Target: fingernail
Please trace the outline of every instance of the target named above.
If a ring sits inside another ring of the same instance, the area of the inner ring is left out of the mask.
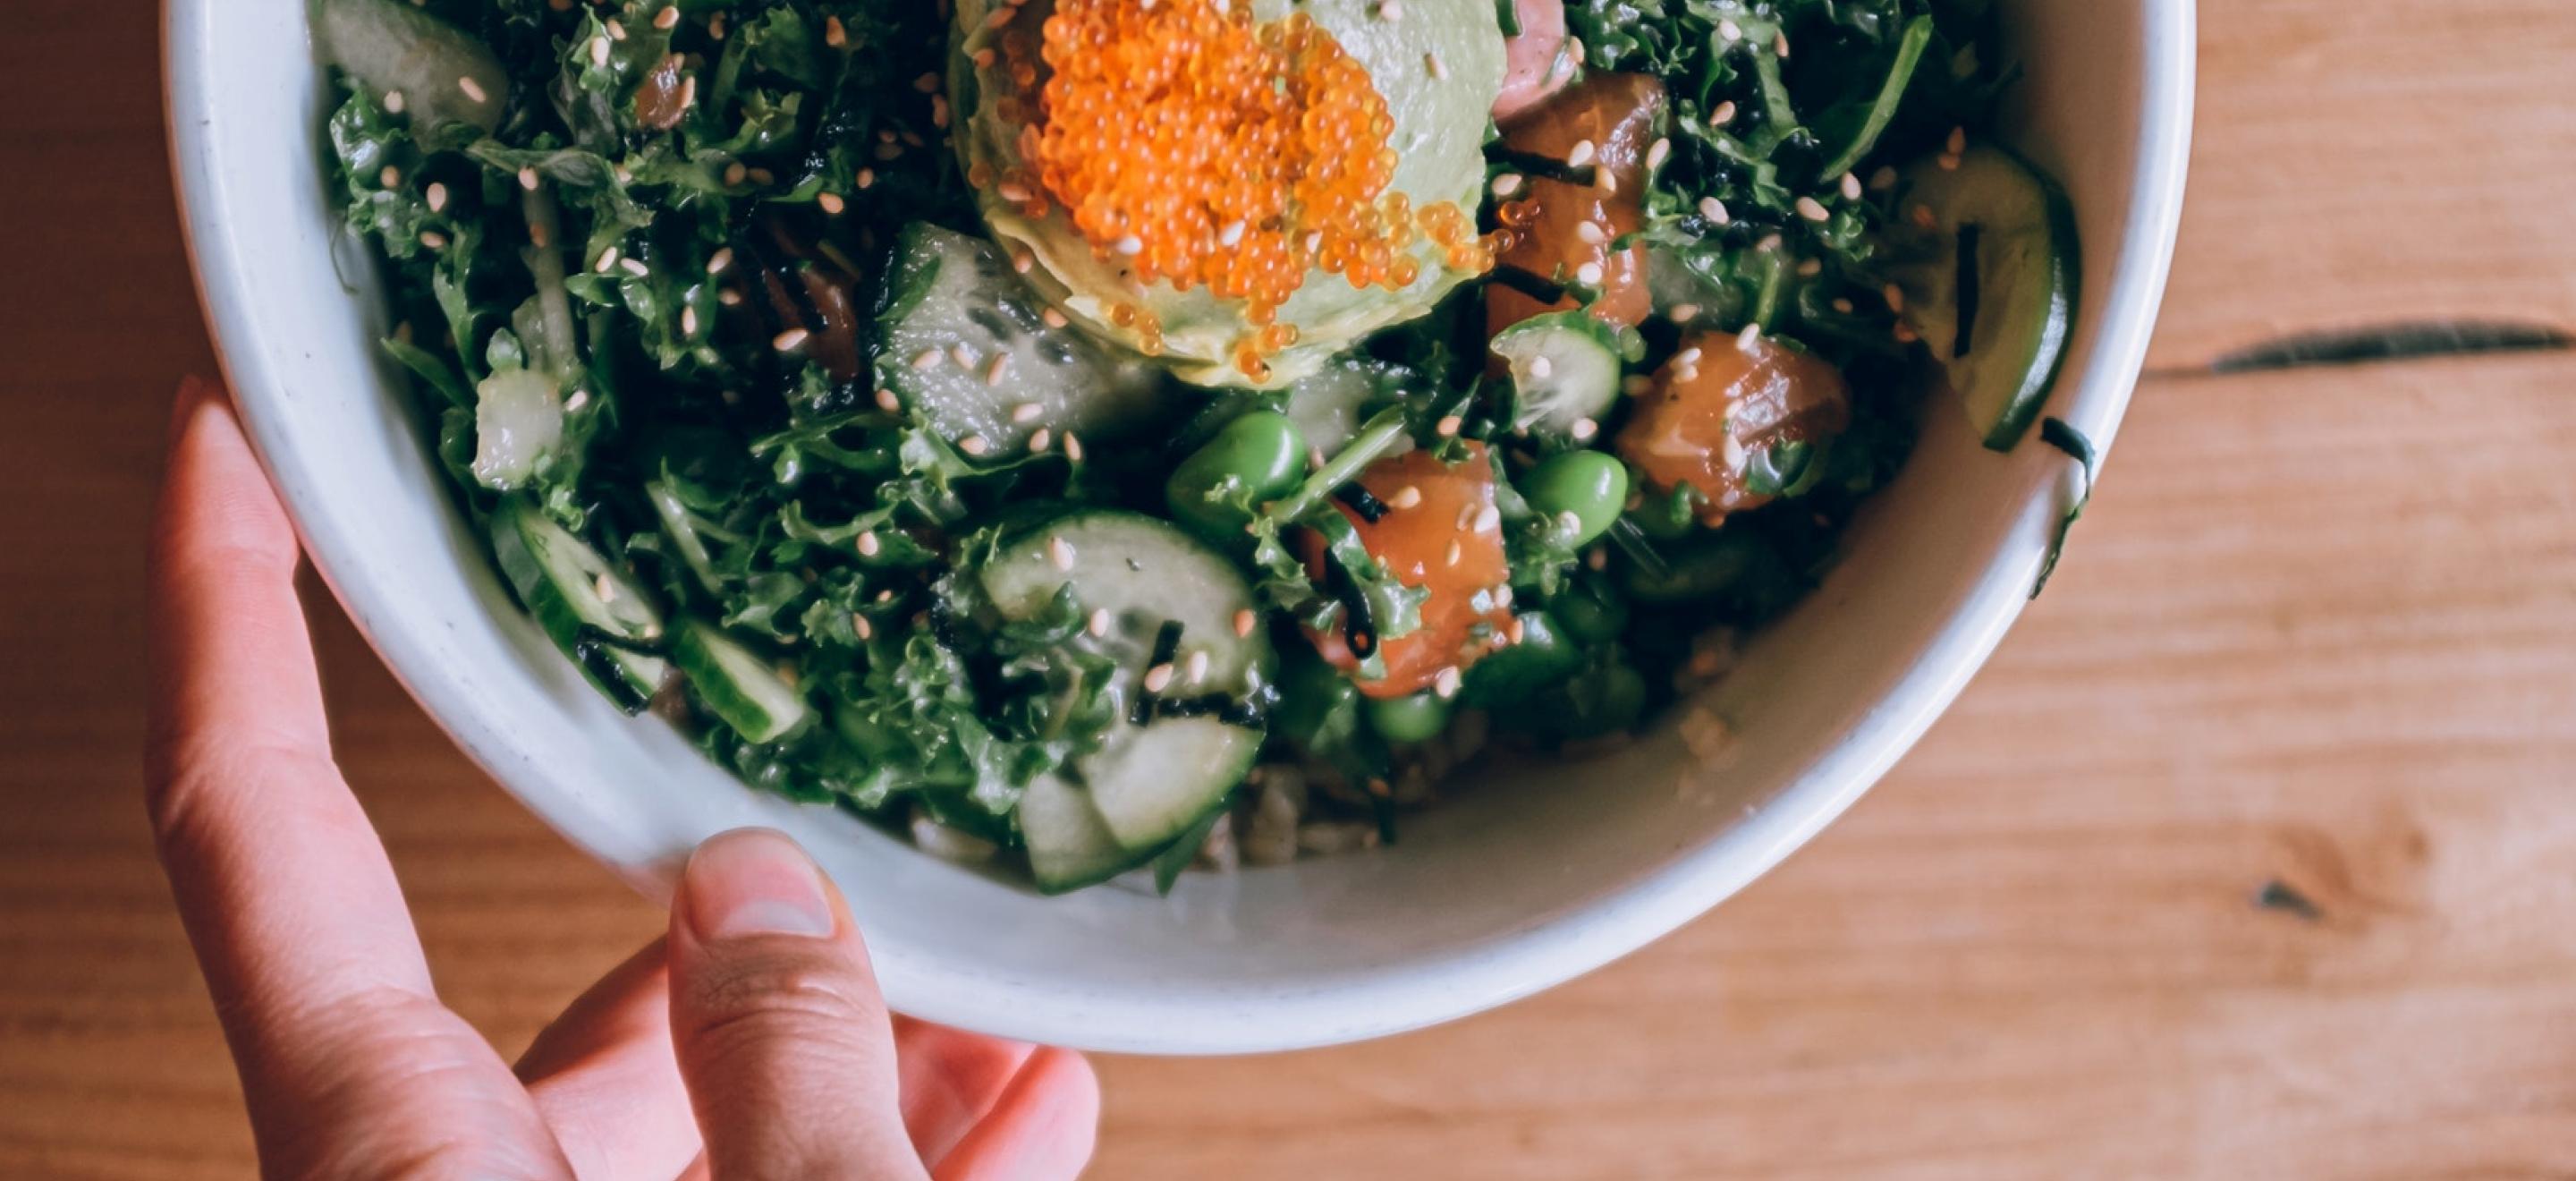
[[[776,935],[823,937],[833,934],[835,921],[829,892],[818,867],[790,838],[769,830],[743,830],[714,837],[695,852],[684,871],[684,888],[692,924],[701,936],[713,940]]]

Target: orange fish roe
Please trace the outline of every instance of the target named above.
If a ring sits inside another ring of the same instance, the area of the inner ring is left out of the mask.
[[[1387,143],[1395,123],[1366,69],[1305,14],[1256,25],[1245,4],[1200,0],[1062,0],[1044,23],[1040,53],[1049,72],[1017,145],[1033,175],[1002,175],[992,190],[1034,217],[1060,203],[1100,259],[1121,258],[1141,279],[1242,301],[1247,331],[1234,349],[1237,368],[1256,379],[1268,371],[1262,360],[1295,342],[1296,332],[1277,323],[1278,310],[1315,269],[1342,276],[1355,287],[1404,288],[1419,279],[1421,264],[1406,251],[1418,232],[1429,235],[1452,268],[1481,270],[1492,263],[1467,214],[1446,202],[1416,212],[1403,192],[1388,192],[1398,159]],[[1003,38],[1010,79],[1025,89],[1037,79],[1021,37]]]

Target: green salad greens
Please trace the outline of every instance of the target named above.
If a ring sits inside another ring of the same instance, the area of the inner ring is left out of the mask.
[[[414,380],[438,458],[520,602],[588,680],[626,710],[661,712],[750,785],[882,820],[947,856],[997,858],[1059,892],[1150,866],[1163,889],[1193,860],[1264,862],[1396,838],[1400,814],[1495,731],[1544,750],[1611,742],[1721,672],[1723,639],[1788,609],[1822,576],[1844,523],[1914,447],[1920,390],[1948,381],[1990,447],[2016,445],[2043,401],[2072,319],[2076,244],[2063,198],[2043,175],[1983,136],[2009,75],[1985,0],[1528,0],[1401,32],[1398,5],[1099,0],[951,5],[865,0],[314,0],[315,37],[340,86],[325,132],[349,228],[379,248],[393,327],[382,347]],[[1299,286],[1274,312],[1223,289],[1235,249]],[[1054,113],[1110,100],[1134,105],[1087,137],[1049,135]],[[1144,76],[1067,68],[1113,49]],[[1186,78],[1251,79],[1234,95]]]

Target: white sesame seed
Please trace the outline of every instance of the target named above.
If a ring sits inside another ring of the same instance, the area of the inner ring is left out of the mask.
[[[594,264],[594,270],[600,273],[606,273],[615,268],[620,259],[620,252],[616,246],[612,245],[606,249]]]
[[[753,167],[746,170],[746,177],[755,185],[768,186],[774,182],[774,176],[768,169]]]
[[[623,25],[618,19],[610,18],[604,22],[605,30],[611,39],[622,42],[627,39],[627,34]]]
[[[1041,315],[1042,322],[1052,329],[1062,329],[1068,326],[1070,322],[1068,317],[1060,310],[1051,306],[1042,310]]]
[[[664,8],[655,14],[651,23],[656,29],[666,31],[676,27],[680,19],[680,13],[676,5]]]
[[[1737,42],[1742,40],[1743,32],[1740,25],[1731,19],[1722,19],[1718,26],[1718,32],[1723,39],[1728,42]]]
[[[1597,435],[1599,428],[1598,422],[1590,418],[1577,419],[1570,429],[1570,436],[1576,441],[1581,442],[1588,441]]]
[[[1516,173],[1502,173],[1493,180],[1491,190],[1497,198],[1508,198],[1520,192],[1526,179],[1520,174]]]
[[[1233,248],[1240,243],[1248,229],[1246,220],[1238,219],[1224,226],[1218,234],[1219,246],[1229,249]]]
[[[470,102],[481,103],[487,101],[488,96],[483,87],[471,77],[460,77],[458,81],[459,90]]]
[[[838,16],[829,16],[825,22],[824,39],[828,47],[839,48],[844,47],[848,41],[846,27]]]
[[[1658,138],[1649,147],[1645,161],[1647,169],[1651,171],[1661,168],[1668,159],[1672,149],[1669,138]]]
[[[1463,681],[1463,675],[1456,666],[1442,668],[1436,675],[1434,682],[1434,691],[1441,698],[1445,700],[1456,696],[1460,691]]]
[[[708,29],[708,34],[711,39],[720,41],[725,38],[727,30],[727,24],[724,12],[717,12],[709,18]]]
[[[882,546],[879,538],[873,530],[861,532],[856,541],[857,551],[864,556],[876,556],[881,550]]]
[[[876,175],[872,168],[862,168],[857,173],[854,182],[855,188],[863,191],[872,188],[876,180]]]
[[[386,189],[392,189],[400,187],[402,180],[402,174],[399,168],[392,165],[386,165],[380,171],[378,175],[380,186]]]
[[[958,368],[970,370],[974,369],[979,359],[977,352],[966,343],[960,342],[951,346],[947,353],[949,358]]]
[[[1074,462],[1081,462],[1084,457],[1082,446],[1077,436],[1068,430],[1063,437],[1064,451],[1068,459]]]
[[[1115,244],[1115,251],[1122,255],[1131,257],[1141,254],[1144,248],[1144,244],[1139,236],[1131,234],[1121,237]]]
[[[1391,507],[1399,510],[1416,508],[1422,503],[1423,494],[1417,486],[1407,485],[1386,499]]]
[[[1831,301],[1830,305],[1833,310],[1842,314],[1849,314],[1855,309],[1852,301],[1847,298],[1837,297]]]
[[[1145,675],[1143,685],[1148,693],[1159,693],[1168,688],[1174,677],[1176,671],[1169,663],[1153,666]]]
[[[718,296],[719,304],[726,307],[736,307],[741,305],[745,298],[740,289],[726,288],[719,291]]]
[[[1095,609],[1086,622],[1086,631],[1095,638],[1105,637],[1109,633],[1112,623],[1111,613],[1105,609]]]
[[[1382,0],[1377,9],[1377,14],[1380,19],[1390,22],[1397,22],[1402,19],[1404,11],[1399,0]]]
[[[1937,216],[1929,206],[1924,204],[1917,204],[1913,209],[1911,215],[1913,222],[1919,227],[1927,230],[1936,228],[1938,224]]]
[[[982,456],[990,450],[990,444],[983,436],[970,434],[961,439],[958,444],[960,450],[970,456]]]
[[[1701,306],[1694,303],[1680,303],[1672,306],[1666,313],[1668,318],[1675,323],[1687,323],[1698,318],[1702,310]]]
[[[1044,411],[1043,407],[1033,401],[1017,405],[1010,414],[1010,419],[1013,423],[1022,424],[1034,421],[1043,415]],[[1008,359],[1006,356],[997,360]]]
[[[604,571],[594,579],[593,588],[595,596],[605,603],[614,602],[617,597],[617,583]]]
[[[924,72],[916,77],[913,84],[917,91],[925,95],[935,93],[942,87],[942,76],[936,72]]]
[[[1821,261],[1816,259],[1806,259],[1799,263],[1795,273],[1802,277],[1814,277],[1820,274],[1823,268]]]
[[[1036,261],[1032,252],[1026,248],[1015,246],[1010,255],[1011,266],[1015,273],[1024,275],[1030,273],[1034,268]]]
[[[1185,664],[1186,673],[1185,680],[1192,684],[1201,683],[1206,679],[1211,661],[1209,654],[1205,649],[1192,651]]]
[[[609,41],[604,37],[593,37],[588,43],[586,48],[589,59],[594,67],[605,67],[610,60],[612,49]]]
[[[1447,544],[1444,554],[1444,566],[1457,566],[1463,558],[1463,545],[1457,538],[1452,538]]]
[[[984,383],[989,387],[997,387],[1002,384],[1005,378],[1009,354],[996,354],[983,375]],[[1017,416],[1015,411],[1015,421]]]
[[[802,329],[788,329],[773,338],[773,347],[778,352],[791,352],[797,350],[807,341],[809,333]]]
[[[1588,286],[1597,286],[1602,283],[1605,277],[1605,272],[1601,264],[1594,262],[1585,262],[1576,268],[1576,278],[1582,284]]]
[[[738,160],[729,164],[722,175],[723,182],[728,187],[740,187],[748,177],[748,168]]]
[[[1251,609],[1238,609],[1233,618],[1233,627],[1236,635],[1240,638],[1247,638],[1252,635],[1257,625],[1257,616]]]
[[[1587,244],[1598,245],[1605,243],[1608,239],[1609,235],[1597,221],[1584,221],[1577,224],[1576,237]]]
[[[893,390],[889,388],[880,388],[875,393],[875,402],[883,410],[890,413],[898,412],[901,407],[900,400]]]
[[[1954,156],[1963,155],[1967,144],[1967,134],[1963,126],[1954,126],[1948,135],[1945,146],[1947,153]]]
[[[945,359],[945,354],[936,348],[923,351],[911,359],[910,366],[917,371],[925,371],[938,367]]]
[[[873,634],[873,628],[870,622],[864,615],[853,613],[852,618],[852,629],[857,638],[863,641],[871,639]]]
[[[621,261],[620,266],[626,273],[638,278],[650,276],[650,270],[646,263],[632,258],[628,258]]]
[[[527,167],[520,170],[517,179],[520,186],[524,191],[531,192],[537,191],[540,185],[539,175],[533,167]]]
[[[1915,343],[1920,337],[1908,326],[1899,322],[1893,329],[1893,336],[1898,342],[1908,344]]]
[[[585,389],[578,389],[566,400],[565,409],[569,412],[578,411],[588,404],[591,394]]]
[[[1732,122],[1738,114],[1738,108],[1735,102],[1729,100],[1722,102],[1710,112],[1707,122],[1713,127],[1722,127]]]
[[[1859,200],[1863,194],[1863,187],[1857,175],[1846,171],[1839,180],[1839,191],[1846,200]]]
[[[1719,199],[1713,196],[1704,196],[1698,204],[1698,211],[1704,219],[1715,225],[1722,226],[1730,224],[1731,217],[1727,209]]]
[[[1773,49],[1777,57],[1785,60],[1791,56],[1790,43],[1784,31],[1775,34]]]
[[[715,251],[709,258],[706,269],[709,275],[720,275],[731,267],[734,259],[734,254],[730,247],[723,247]]]
[[[1891,311],[1902,313],[1906,304],[1904,292],[1897,284],[1889,283],[1882,288],[1881,295]]]
[[[1955,172],[1961,167],[1963,160],[1961,156],[1954,154],[1942,154],[1936,158],[1937,166],[1944,171]]]
[[[1005,180],[998,183],[995,188],[995,193],[1004,200],[1017,204],[1027,202],[1032,195],[1025,185],[1013,180]]]
[[[1866,186],[1872,191],[1884,191],[1894,187],[1898,179],[1898,174],[1892,166],[1883,166],[1874,171]]]
[[[419,236],[419,240],[422,245],[433,250],[445,248],[448,244],[448,240],[444,235],[434,231],[424,231]]]
[[[817,200],[818,207],[827,215],[837,216],[843,213],[846,207],[845,200],[838,195],[826,192],[818,195]]]
[[[1736,337],[1736,344],[1739,351],[1752,351],[1761,341],[1761,325],[1757,322],[1746,324]]]
[[[1492,532],[1498,530],[1500,525],[1500,513],[1497,507],[1489,504],[1479,510],[1471,526],[1474,531],[1480,533]]]
[[[1426,66],[1431,77],[1436,80],[1446,80],[1449,76],[1449,71],[1444,61],[1437,52],[1433,51],[1425,54]]]
[[[682,310],[679,321],[680,327],[684,336],[693,337],[697,335],[700,323],[699,314],[694,307],[687,307]]]
[[[1553,374],[1553,363],[1550,358],[1542,355],[1532,357],[1525,368],[1530,378],[1544,380]]]
[[[1569,153],[1565,161],[1566,166],[1570,168],[1581,168],[1594,162],[1598,153],[1597,145],[1589,138],[1577,142]]]
[[[1810,196],[1800,196],[1795,203],[1796,212],[1808,221],[1821,222],[1828,220],[1831,214],[1823,205]]]
[[[382,102],[383,108],[390,114],[403,114],[407,104],[402,91],[387,91]]]
[[[1704,348],[1697,346],[1693,346],[1678,351],[1673,359],[1676,365],[1684,367],[1696,366],[1705,358]]]
[[[1436,433],[1442,437],[1454,437],[1459,434],[1464,425],[1462,417],[1454,414],[1439,419],[1435,425]]]

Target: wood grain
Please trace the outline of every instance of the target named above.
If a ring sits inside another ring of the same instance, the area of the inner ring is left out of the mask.
[[[2457,317],[2576,326],[2576,10],[2559,0],[2466,0],[2431,11],[2390,0],[2233,0],[2206,6],[2200,147],[2182,256],[2148,382],[2061,578],[1917,752],[1845,821],[1727,907],[1613,969],[1496,1014],[1364,1047],[1221,1062],[1111,1059],[1100,1177],[2564,1177],[2576,1172],[2576,352],[2209,377],[2210,358],[2293,331]],[[20,0],[9,9],[18,67],[0,74],[0,224],[19,231],[0,259],[0,466],[12,493],[0,527],[0,976],[0,1177],[216,1179],[253,1170],[234,1080],[149,850],[138,807],[140,541],[171,383],[208,362],[167,204],[147,3]],[[315,615],[343,760],[393,849],[447,998],[512,1050],[583,985],[659,928],[659,917],[521,813],[449,748],[318,594]],[[2254,902],[2275,881],[2315,904],[2314,918]]]

